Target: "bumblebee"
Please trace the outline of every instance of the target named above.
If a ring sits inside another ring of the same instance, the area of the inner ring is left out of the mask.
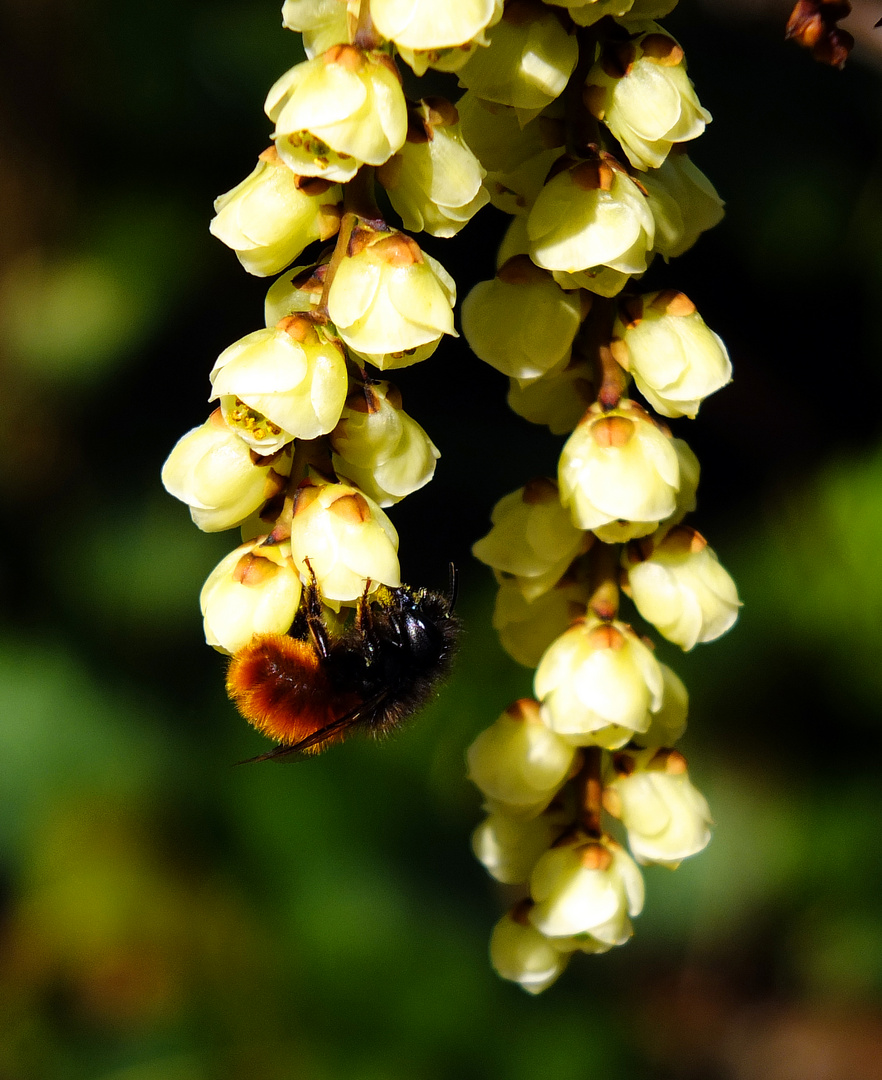
[[[394,730],[427,702],[436,686],[448,674],[461,625],[453,613],[455,579],[451,567],[451,587],[448,595],[423,588],[383,587],[369,598],[367,588],[357,604],[353,626],[336,633],[330,629],[324,616],[320,594],[313,574],[304,588],[300,611],[289,633],[257,635],[230,659],[226,681],[227,693],[245,718],[257,729],[280,745],[248,761],[287,760],[318,753],[359,731],[379,738]]]

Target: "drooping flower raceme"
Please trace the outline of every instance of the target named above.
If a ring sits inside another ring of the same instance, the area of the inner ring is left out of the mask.
[[[674,746],[686,730],[689,696],[676,672],[656,658],[652,643],[618,613],[623,596],[633,601],[637,616],[684,650],[719,636],[733,625],[740,605],[734,585],[700,535],[682,519],[695,510],[700,469],[694,452],[657,417],[694,418],[703,400],[731,380],[731,363],[721,339],[706,326],[691,301],[675,289],[637,290],[655,255],[667,260],[684,252],[722,216],[722,200],[686,153],[710,121],[687,75],[683,48],[654,20],[670,12],[676,0],[559,0],[541,5],[514,2],[459,72],[467,91],[459,106],[464,134],[488,172],[485,181],[493,205],[513,216],[496,256],[497,277],[475,286],[463,304],[463,331],[477,356],[510,377],[510,406],[522,417],[565,437],[554,481],[535,481],[501,500],[493,512],[493,528],[473,549],[493,569],[498,587],[493,621],[504,647],[517,662],[536,668],[533,703],[516,707],[546,729],[547,736],[530,727],[530,745],[547,745],[550,734],[578,751],[569,769],[538,795],[523,785],[523,754],[500,736],[500,722],[478,737],[469,755],[471,774],[489,810],[473,839],[475,854],[498,881],[523,885],[524,893],[492,932],[491,959],[499,974],[536,994],[558,978],[575,951],[598,952],[625,943],[644,901],[641,874],[619,840],[626,840],[636,860],[671,866],[703,849],[710,837],[710,813]],[[544,105],[523,96],[523,44],[554,8],[569,44],[555,48],[563,71],[575,41],[579,52],[565,91]]]

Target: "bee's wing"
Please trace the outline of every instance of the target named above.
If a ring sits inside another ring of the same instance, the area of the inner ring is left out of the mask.
[[[265,753],[236,763],[238,765],[255,763],[270,760],[293,761],[302,760],[309,750],[336,734],[341,734],[354,725],[362,717],[375,711],[381,705],[388,695],[388,691],[384,690],[369,701],[364,703],[292,745],[280,745]]]

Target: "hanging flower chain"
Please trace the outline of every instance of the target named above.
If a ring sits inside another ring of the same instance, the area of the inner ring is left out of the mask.
[[[383,511],[431,480],[438,451],[382,374],[421,362],[453,331],[453,279],[405,232],[386,223],[375,199],[378,183],[407,231],[452,237],[489,201],[512,216],[492,279],[476,286],[462,304],[463,330],[475,354],[510,378],[509,404],[520,416],[567,437],[556,478],[534,478],[496,505],[491,532],[475,545],[475,555],[494,569],[499,585],[494,622],[509,653],[536,671],[533,697],[512,705],[469,749],[469,774],[486,798],[487,817],[474,836],[475,853],[497,880],[527,888],[493,933],[490,955],[498,972],[535,994],[553,982],[574,952],[601,952],[626,941],[644,900],[639,862],[675,866],[708,843],[710,814],[674,744],[686,728],[687,692],[675,673],[656,659],[651,643],[618,616],[621,590],[660,634],[687,650],[728,630],[738,613],[736,588],[703,537],[682,521],[694,507],[699,468],[692,450],[658,418],[695,417],[702,401],[732,377],[727,351],[686,296],[676,291],[639,292],[632,286],[657,255],[668,262],[723,216],[719,196],[685,151],[710,120],[687,75],[683,48],[653,20],[671,12],[677,0],[407,0],[285,0],[283,22],[302,36],[307,59],[277,79],[265,102],[274,140],[247,178],[217,200],[211,229],[257,277],[281,274],[266,294],[266,324],[224,350],[209,373],[216,410],[172,449],[162,480],[204,531],[241,528],[243,543],[214,569],[201,592],[206,640],[240,666],[259,635],[286,635],[305,618],[311,631],[400,588],[397,532]],[[397,62],[421,76],[429,69],[455,74],[465,91],[455,105],[440,97],[406,100]]]

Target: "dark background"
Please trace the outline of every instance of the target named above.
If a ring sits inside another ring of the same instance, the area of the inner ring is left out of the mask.
[[[452,684],[420,721],[385,746],[355,742],[299,767],[230,767],[265,746],[224,700],[222,659],[203,644],[197,600],[202,581],[236,537],[201,534],[159,484],[159,468],[177,437],[207,416],[208,369],[225,345],[260,326],[266,282],[252,278],[207,230],[213,198],[249,173],[271,130],[261,108],[268,85],[300,57],[296,37],[281,28],[275,3],[154,0],[141,6],[98,0],[0,0],[0,491],[5,556],[0,586],[0,1080],[442,1080],[533,1080],[868,1080],[882,1075],[882,883],[879,773],[882,688],[882,425],[876,403],[882,377],[882,196],[880,44],[867,30],[844,73],[824,68],[781,37],[788,4],[683,3],[665,23],[683,42],[701,99],[716,118],[692,155],[728,202],[726,221],[672,266],[653,266],[645,285],[683,288],[731,349],[736,381],[676,428],[703,461],[698,513],[693,518],[737,579],[746,607],[730,636],[687,655],[660,648],[691,688],[691,726],[684,742],[694,780],[708,795],[717,825],[711,848],[677,871],[647,871],[647,905],[631,944],[602,957],[578,957],[560,983],[536,1000],[496,978],[486,961],[486,937],[507,902],[468,851],[480,799],[463,778],[465,746],[515,697],[529,691],[529,673],[504,657],[489,628],[493,584],[469,554],[497,499],[532,476],[553,471],[561,442],[507,412],[504,381],[455,341],[398,378],[407,407],[443,451],[435,482],[393,510],[406,580],[444,587],[450,559],[460,567],[465,639]],[[456,277],[461,295],[489,275],[503,217],[489,209],[457,239],[424,243]],[[882,15],[882,4],[866,3],[856,12],[862,28]]]

